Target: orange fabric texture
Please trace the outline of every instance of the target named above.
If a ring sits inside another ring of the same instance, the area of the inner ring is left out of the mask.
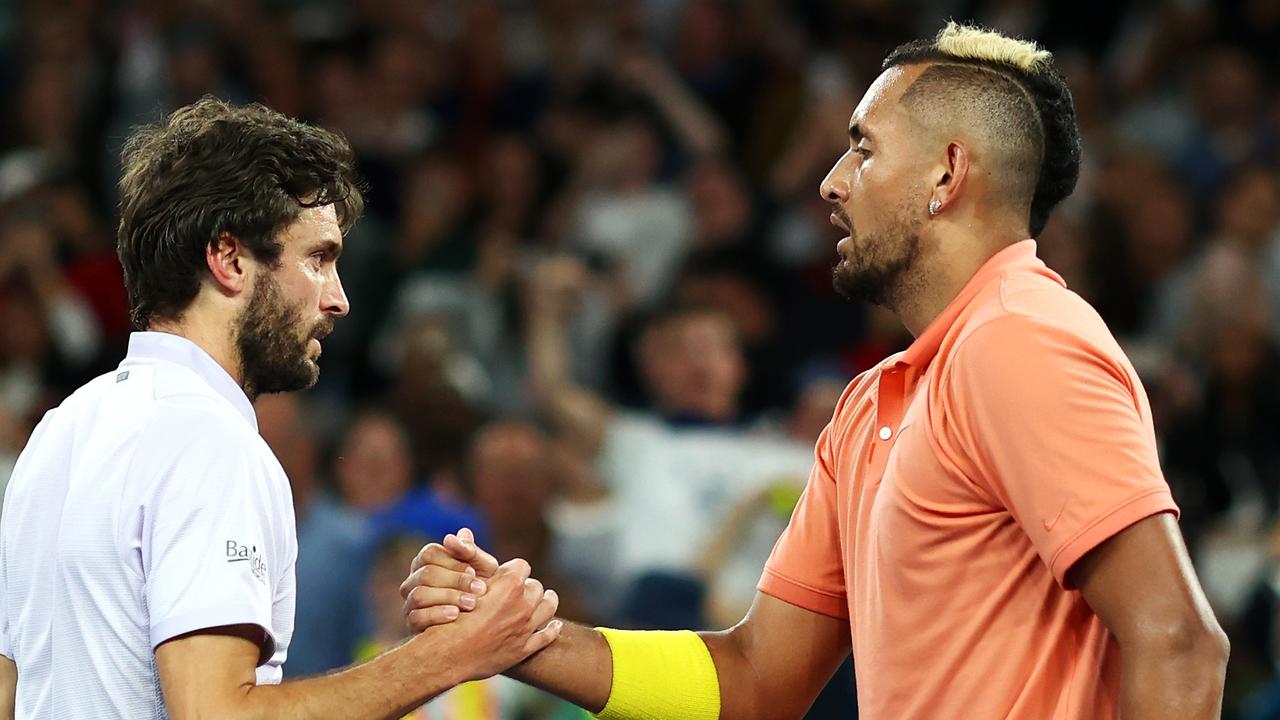
[[[1118,714],[1119,662],[1114,640],[1067,580],[1068,569],[1088,551],[1142,518],[1177,510],[1159,467],[1150,407],[1136,373],[1097,313],[1036,257],[1034,240],[1014,244],[992,257],[907,351],[893,356],[851,382],[817,445],[815,465],[805,491],[760,580],[759,590],[816,613],[850,618],[860,709],[865,720],[957,718],[1028,720],[1109,720]]]

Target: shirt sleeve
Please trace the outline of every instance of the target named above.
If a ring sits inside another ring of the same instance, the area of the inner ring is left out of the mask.
[[[272,609],[275,596],[269,568],[287,559],[277,557],[275,524],[284,520],[270,487],[267,471],[250,439],[204,427],[175,456],[175,460],[163,471],[144,511],[143,565],[150,620],[150,638],[153,648],[173,637],[203,629],[236,624],[258,625],[264,632],[260,663],[272,657],[280,640],[272,635]],[[183,424],[189,433],[197,425]]]
[[[1157,513],[1178,511],[1160,469],[1152,419],[1142,386],[1118,347],[1102,348],[1073,331],[1017,314],[988,321],[960,343],[951,362],[950,409],[953,438],[961,447],[958,454],[973,463],[976,479],[1013,515],[1059,583],[1067,587],[1067,572],[1082,556],[1128,526]]]
[[[767,562],[757,587],[761,592],[810,611],[837,618],[847,618],[848,614],[837,512],[837,491],[831,442],[834,422],[822,432],[815,449],[815,460],[808,481],[787,527],[777,542]]]

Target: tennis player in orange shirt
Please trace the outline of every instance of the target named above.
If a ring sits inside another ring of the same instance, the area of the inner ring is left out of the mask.
[[[933,39],[896,49],[850,118],[849,147],[820,186],[836,224],[850,235],[839,241],[835,285],[842,293],[890,307],[916,338],[912,346],[852,381],[820,439],[808,487],[763,572],[755,605],[739,625],[720,633],[635,632],[567,627],[559,641],[510,673],[608,718],[799,718],[851,648],[856,661],[860,717],[865,720],[1006,719],[1015,720],[1218,719],[1228,647],[1192,569],[1176,523],[1177,510],[1159,466],[1150,408],[1137,374],[1095,311],[1036,257],[1036,241],[1054,207],[1074,189],[1080,162],[1080,143],[1071,96],[1048,51],[986,30],[951,24]],[[410,622],[420,628],[436,623],[472,575],[492,572],[498,565],[465,532],[422,550],[404,587]]]

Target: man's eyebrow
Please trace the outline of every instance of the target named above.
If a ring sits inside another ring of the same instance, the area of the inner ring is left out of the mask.
[[[312,253],[318,252],[322,252],[329,257],[335,260],[341,256],[343,250],[343,246],[335,240],[329,239],[320,242],[313,248]]]

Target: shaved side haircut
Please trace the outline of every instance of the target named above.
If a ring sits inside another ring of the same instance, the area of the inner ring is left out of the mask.
[[[884,60],[884,68],[921,64],[929,65],[900,99],[926,127],[944,131],[946,124],[962,123],[979,139],[990,154],[990,168],[996,173],[995,186],[1014,211],[1027,213],[1029,235],[1036,237],[1042,232],[1052,210],[1073,191],[1079,175],[1081,147],[1074,106],[1069,88],[1054,64],[1053,55],[1032,42],[1014,39],[986,29],[950,22],[933,40],[917,40],[898,47]]]

